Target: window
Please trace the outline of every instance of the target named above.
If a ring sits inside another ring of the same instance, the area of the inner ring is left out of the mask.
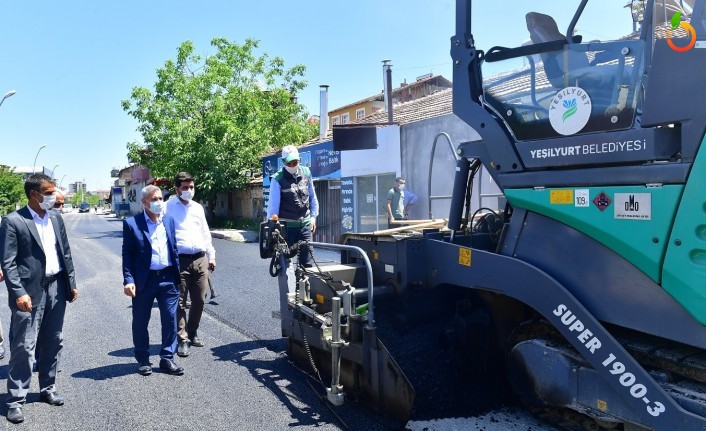
[[[396,175],[393,173],[389,174],[356,177],[356,188],[354,194],[356,202],[356,218],[355,232],[372,232],[376,230],[384,229],[388,227],[387,209],[387,193],[392,187],[395,181]]]
[[[339,125],[340,123],[340,116],[334,116],[332,119],[332,125]]]
[[[361,108],[356,110],[356,119],[361,119],[365,117],[365,108]]]
[[[342,123],[343,124],[348,124],[350,121],[350,117],[349,113],[345,113],[341,115]]]

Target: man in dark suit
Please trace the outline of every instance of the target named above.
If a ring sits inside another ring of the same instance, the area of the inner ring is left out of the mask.
[[[4,359],[5,355],[4,337],[3,332],[2,325],[0,322],[0,359]],[[0,282],[4,281],[4,276],[2,270],[0,270]]]
[[[55,385],[58,359],[63,346],[63,326],[66,303],[76,301],[78,294],[70,248],[63,219],[51,210],[55,202],[55,189],[51,178],[43,174],[34,174],[28,178],[24,185],[28,202],[27,206],[3,218],[0,228],[0,262],[8,291],[8,299],[11,315],[10,359],[7,383],[8,391],[7,403],[8,407],[7,419],[16,424],[24,421],[23,407],[30,384],[35,346],[41,346],[38,373],[41,401],[57,406],[64,405],[64,398],[58,392]]]
[[[142,375],[151,375],[152,369],[149,360],[149,339],[148,326],[154,301],[156,299],[160,310],[162,342],[159,367],[168,374],[182,375],[184,370],[173,361],[177,345],[177,324],[176,315],[179,292],[180,277],[174,222],[171,217],[162,215],[164,204],[161,191],[157,186],[149,185],[142,189],[142,201],[145,211],[125,220],[123,226],[122,262],[124,281],[124,293],[132,299],[132,329],[135,357],[138,363],[138,373]]]

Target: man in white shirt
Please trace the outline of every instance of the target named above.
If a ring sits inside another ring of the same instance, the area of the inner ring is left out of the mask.
[[[177,353],[181,358],[190,355],[189,346],[198,347],[203,347],[204,343],[198,336],[198,330],[208,289],[208,282],[209,270],[216,270],[215,250],[212,244],[211,236],[203,207],[193,200],[195,192],[195,180],[188,172],[179,172],[174,179],[176,197],[167,201],[165,212],[175,220],[177,246],[181,275],[180,294],[177,314],[179,343]],[[186,306],[187,294],[192,299],[187,319]]]

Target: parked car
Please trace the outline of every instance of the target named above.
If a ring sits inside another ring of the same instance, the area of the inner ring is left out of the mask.
[[[69,213],[73,211],[74,209],[73,204],[67,203],[63,205],[62,212],[63,213]]]
[[[90,204],[87,202],[82,202],[79,207],[79,213],[88,212],[90,211]]]

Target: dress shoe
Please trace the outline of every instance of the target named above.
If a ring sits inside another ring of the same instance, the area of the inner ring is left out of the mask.
[[[182,340],[184,341],[179,341],[177,353],[179,357],[185,357],[189,356],[189,344],[187,340]]]
[[[140,363],[138,368],[138,372],[139,374],[144,376],[148,376],[152,374],[152,370],[151,365],[150,363]]]
[[[3,359],[5,356],[5,350],[4,343],[2,342],[0,342],[0,359]]]
[[[64,397],[59,394],[59,393],[55,391],[53,392],[45,392],[40,394],[40,401],[45,402],[51,405],[56,406],[62,406],[64,403]]]
[[[24,416],[23,412],[22,407],[14,407],[8,409],[7,417],[6,417],[8,421],[16,424],[24,421]]]
[[[178,366],[173,360],[169,359],[162,359],[160,362],[160,369],[169,374],[174,375],[183,375],[184,371],[183,367]]]
[[[190,339],[190,342],[191,346],[196,347],[204,347],[204,343],[197,337],[194,337]]]

